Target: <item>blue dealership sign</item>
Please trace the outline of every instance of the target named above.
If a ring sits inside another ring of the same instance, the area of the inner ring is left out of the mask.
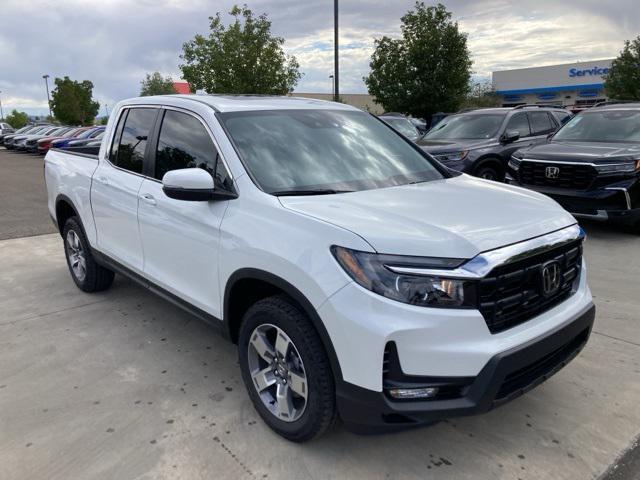
[[[571,77],[596,76],[601,76],[605,75],[609,72],[610,68],[608,67],[602,67],[594,66],[593,68],[587,69],[581,69],[573,68],[569,69],[568,76]]]

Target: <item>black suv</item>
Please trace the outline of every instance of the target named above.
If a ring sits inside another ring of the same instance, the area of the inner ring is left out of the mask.
[[[554,132],[573,116],[570,112],[559,107],[552,107],[533,105],[521,105],[513,108],[488,108],[460,112],[446,117],[417,142],[419,146],[449,168],[487,179],[503,181],[508,163],[512,153],[521,148],[528,147],[546,141],[548,135]]]
[[[522,149],[514,153],[510,161],[506,181],[511,184],[520,185],[549,195],[575,216],[600,220],[610,219],[630,225],[640,231],[640,103],[606,104],[583,111],[565,125],[544,144]]]

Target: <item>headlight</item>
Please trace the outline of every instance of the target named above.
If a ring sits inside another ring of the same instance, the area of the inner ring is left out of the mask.
[[[462,151],[452,152],[432,154],[437,160],[443,162],[443,163],[448,162],[452,162],[461,161],[465,159],[468,154],[467,150]]]
[[[357,251],[337,246],[333,246],[331,250],[337,261],[350,277],[363,287],[384,297],[408,304],[429,307],[454,308],[473,308],[474,286],[472,281],[424,275],[411,275],[397,273],[391,270],[394,266],[398,267],[439,268],[455,268],[465,260],[457,259],[429,258],[386,255]]]
[[[518,171],[520,167],[521,162],[521,158],[515,157],[517,156],[512,155],[508,163],[508,166],[515,171]]]
[[[599,173],[632,173],[640,170],[640,160],[634,160],[623,163],[609,164],[603,164],[594,166]]]

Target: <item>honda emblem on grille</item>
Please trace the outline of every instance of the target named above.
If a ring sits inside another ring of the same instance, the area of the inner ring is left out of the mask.
[[[559,178],[560,171],[559,167],[551,166],[545,168],[545,177],[549,179],[555,179]]]
[[[542,292],[545,297],[551,296],[557,292],[561,285],[562,278],[561,265],[556,261],[551,261],[542,265],[541,269],[542,283]]]

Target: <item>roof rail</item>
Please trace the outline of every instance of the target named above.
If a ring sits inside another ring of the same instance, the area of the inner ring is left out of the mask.
[[[609,105],[623,104],[634,103],[640,103],[640,101],[628,100],[608,100],[606,101],[598,102],[592,105],[592,108],[597,107]]]
[[[514,109],[521,109],[533,107],[536,108],[565,108],[561,105],[551,105],[547,104],[545,105],[535,104],[522,104],[514,107],[512,108]]]

